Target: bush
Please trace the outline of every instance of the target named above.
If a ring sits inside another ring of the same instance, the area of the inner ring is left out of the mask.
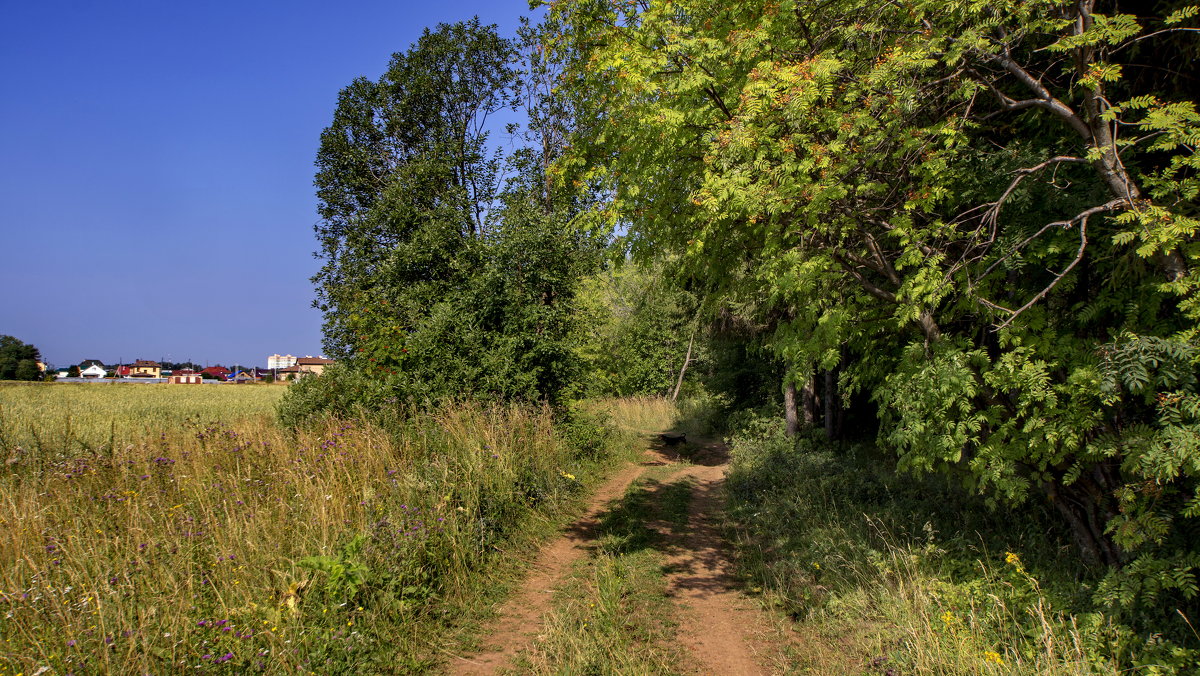
[[[347,419],[363,416],[378,422],[397,416],[406,402],[402,401],[399,387],[383,378],[371,376],[340,363],[335,363],[326,368],[321,375],[304,377],[289,386],[277,408],[278,419],[284,427],[293,428],[300,427],[328,417]]]

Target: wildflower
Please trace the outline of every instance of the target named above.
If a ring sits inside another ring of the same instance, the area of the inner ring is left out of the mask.
[[[990,663],[994,663],[998,665],[1003,665],[1003,661],[998,653],[994,651],[985,651],[984,656],[985,662]]]
[[[1005,562],[1011,565],[1018,566],[1022,563],[1021,562],[1019,556],[1015,553],[1011,552],[1006,552]]]

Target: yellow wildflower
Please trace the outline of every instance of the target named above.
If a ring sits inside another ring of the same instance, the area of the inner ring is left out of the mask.
[[[985,651],[984,656],[985,662],[990,663],[994,663],[998,665],[1003,665],[1003,661],[998,653],[994,651]]]

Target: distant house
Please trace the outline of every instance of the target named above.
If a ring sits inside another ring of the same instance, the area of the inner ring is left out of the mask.
[[[131,367],[127,365],[118,365],[115,369],[116,376],[121,377],[128,377],[131,373]]]
[[[78,366],[80,372],[80,376],[86,378],[104,378],[107,374],[107,370],[101,361],[93,359],[88,359],[81,362]]]
[[[258,379],[254,373],[250,371],[238,370],[227,375],[226,380],[228,382],[243,384],[256,382]]]
[[[320,375],[328,365],[333,364],[334,360],[321,357],[315,357],[308,356],[297,359],[296,366],[301,374],[311,374]]]
[[[230,372],[229,369],[222,366],[214,366],[212,367],[208,367],[200,371],[202,375],[206,374],[209,376],[223,381],[226,380]]]
[[[203,377],[201,373],[190,369],[180,369],[172,373],[167,379],[168,384],[203,384]]]
[[[161,378],[161,365],[157,362],[150,360],[143,360],[139,359],[129,366],[129,376],[136,378]]]
[[[300,369],[297,365],[284,368],[276,369],[274,371],[275,378],[279,381],[287,381],[294,380],[300,375]]]

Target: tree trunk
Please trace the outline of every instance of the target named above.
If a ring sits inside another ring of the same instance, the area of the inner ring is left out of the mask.
[[[1045,482],[1042,487],[1051,503],[1065,520],[1085,562],[1091,564],[1101,564],[1109,566],[1119,566],[1125,561],[1120,550],[1103,530],[1111,514],[1102,513],[1102,505],[1096,501],[1103,498],[1097,495],[1088,477],[1084,476],[1069,486],[1062,486],[1055,482]]]
[[[801,390],[801,406],[803,414],[803,419],[805,426],[812,427],[817,417],[817,400],[814,383],[814,378],[810,371]]]
[[[679,374],[672,396],[672,402],[676,401],[680,392],[685,373],[690,361],[696,331],[693,329],[689,342],[688,348],[682,365]]]
[[[835,372],[831,369],[824,372],[824,390],[823,394],[824,412],[824,424],[826,439],[831,441],[835,439],[836,433],[835,425],[836,417],[836,397],[837,399]]]
[[[784,395],[784,400],[786,431],[787,437],[795,437],[798,432],[799,424],[797,406],[797,391],[794,380],[790,380],[785,384]]]

